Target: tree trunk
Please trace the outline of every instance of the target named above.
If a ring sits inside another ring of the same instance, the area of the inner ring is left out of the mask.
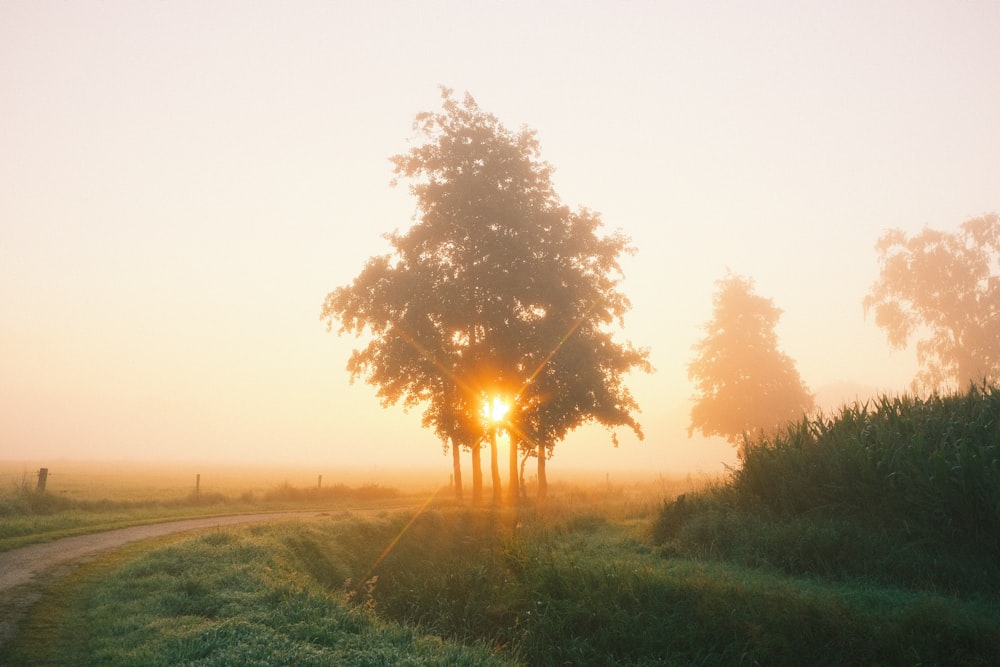
[[[478,441],[473,444],[471,451],[472,463],[473,487],[472,493],[474,505],[479,505],[482,501],[483,490],[480,448],[481,442]]]
[[[539,444],[537,450],[537,475],[538,479],[537,498],[544,501],[547,495],[546,462],[546,450],[544,444]]]
[[[520,501],[522,502],[527,500],[527,487],[525,477],[525,467],[529,454],[527,451],[522,455],[519,467],[519,491]]]
[[[499,505],[502,501],[502,493],[501,482],[499,470],[496,431],[494,428],[490,433],[491,463],[493,503]]]
[[[512,433],[508,437],[510,446],[509,457],[509,477],[508,500],[508,504],[512,506],[517,505],[519,501],[519,493],[520,487],[518,471],[518,462],[517,458],[518,450],[518,442]]]
[[[460,444],[454,439],[452,439],[453,469],[453,488],[455,499],[459,502],[463,502],[463,492],[460,453]]]

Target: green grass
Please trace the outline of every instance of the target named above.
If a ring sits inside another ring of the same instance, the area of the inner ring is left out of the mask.
[[[199,517],[314,508],[332,509],[395,506],[420,502],[426,494],[405,496],[396,489],[372,484],[353,487],[339,484],[323,488],[295,488],[287,482],[258,493],[244,492],[237,496],[228,496],[218,492],[182,495],[157,499],[80,499],[48,492],[39,492],[25,483],[13,486],[0,494],[0,552],[34,543],[49,541],[64,537],[148,523]]]
[[[436,638],[395,623],[378,620],[370,610],[348,606],[336,578],[345,571],[336,557],[325,557],[322,573],[300,568],[316,555],[302,550],[304,536],[331,531],[338,523],[329,518],[322,527],[305,524],[284,524],[208,532],[194,538],[172,538],[153,548],[131,547],[76,572],[69,580],[56,585],[34,612],[19,640],[0,654],[1,664],[99,665],[401,665],[502,665],[485,647],[468,647]]]
[[[0,656],[0,664],[148,665],[167,664],[359,664],[686,665],[773,664],[994,664],[1000,657],[1000,605],[996,598],[942,594],[857,582],[832,581],[707,560],[667,557],[642,537],[647,521],[615,519],[555,503],[547,508],[511,512],[443,507],[427,509],[415,519],[399,514],[369,520],[331,517],[227,529],[130,548],[85,567],[53,588],[26,623],[20,640]]]
[[[656,500],[618,488],[558,488],[545,506],[528,503],[515,510],[460,507],[441,500],[417,513],[387,513],[376,519],[330,517],[242,527],[129,548],[80,569],[72,578],[56,581],[0,664],[272,664],[765,665],[1000,665],[1000,392],[979,386],[960,396],[885,398],[792,426],[780,437],[751,444],[730,477],[701,489],[658,487]]]
[[[416,625],[443,636],[468,641],[488,641],[528,665],[604,664],[907,664],[991,664],[1000,657],[1000,606],[996,599],[967,599],[858,582],[835,582],[816,577],[790,577],[774,571],[706,560],[669,558],[642,539],[639,525],[564,511],[560,517],[545,511],[515,515],[468,512],[428,513],[410,527],[407,535],[377,568],[357,597],[384,617]]]
[[[800,421],[779,437],[750,444],[727,483],[664,505],[653,530],[655,540],[671,555],[722,560],[749,566],[772,568],[784,573],[873,581],[880,584],[959,594],[983,593],[1000,594],[1000,392],[989,385],[951,396],[881,398],[867,404],[844,407],[836,417]]]

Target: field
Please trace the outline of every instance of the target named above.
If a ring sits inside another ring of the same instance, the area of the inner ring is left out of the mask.
[[[1000,393],[986,388],[964,396],[921,400],[887,398],[790,427],[785,435],[749,448],[741,467],[715,483],[657,479],[553,485],[551,500],[512,508],[459,506],[441,494],[405,510],[387,510],[372,518],[332,511],[312,519],[222,529],[127,547],[54,580],[13,643],[0,653],[0,664],[398,665],[685,665],[1000,664]],[[293,505],[343,501],[317,497],[317,488],[277,486],[271,501]],[[266,491],[221,502],[265,504]],[[102,512],[97,508],[52,511]]]
[[[381,471],[331,470],[325,475],[301,468],[279,468],[188,465],[118,464],[58,461],[47,465],[49,470],[45,493],[37,493],[37,471],[43,464],[32,462],[0,462],[0,551],[74,535],[158,521],[206,516],[314,508],[333,509],[362,506],[390,508],[418,504],[442,483],[440,471]],[[379,483],[375,479],[388,480],[389,484]]]

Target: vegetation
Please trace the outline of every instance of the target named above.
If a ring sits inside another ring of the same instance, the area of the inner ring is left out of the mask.
[[[156,549],[130,547],[113,557],[85,566],[50,593],[34,612],[30,624],[17,642],[0,651],[0,664],[152,666],[186,664],[215,665],[503,665],[486,648],[450,643],[391,622],[379,621],[371,611],[348,606],[338,586],[346,574],[347,543],[330,553],[318,553],[316,540],[336,524],[317,527],[304,524],[277,524],[230,531],[213,531],[194,538],[171,539]]]
[[[101,499],[75,498],[51,492],[39,492],[25,480],[0,493],[0,552],[38,542],[49,541],[63,537],[167,520],[219,515],[322,507],[328,509],[365,506],[374,507],[417,501],[403,497],[397,489],[371,484],[355,487],[339,484],[323,488],[299,488],[286,483],[268,489],[257,495],[248,491],[234,497],[218,492],[196,493],[160,498],[126,499]]]
[[[649,369],[646,352],[615,340],[612,325],[621,323],[631,304],[620,290],[620,256],[632,250],[622,234],[601,235],[600,216],[587,210],[571,211],[557,197],[533,130],[510,131],[467,95],[459,102],[444,88],[442,112],[418,114],[413,128],[424,142],[393,158],[396,176],[409,181],[417,203],[416,222],[405,232],[386,235],[393,253],[370,259],[355,281],[328,294],[320,316],[331,327],[338,321],[341,333],[371,334],[367,345],[354,351],[347,365],[352,378],[363,377],[375,387],[383,404],[425,405],[424,423],[452,446],[456,496],[462,498],[460,449],[472,451],[473,501],[480,501],[482,489],[480,446],[490,430],[481,417],[482,407],[501,397],[508,405],[504,424],[515,444],[510,453],[510,499],[516,501],[518,448],[538,459],[539,496],[546,492],[545,462],[555,444],[580,425],[593,420],[610,428],[624,426],[643,435],[634,415],[638,406],[621,378],[633,369]],[[493,488],[499,490],[499,474],[494,464]]]
[[[917,342],[917,356],[922,368],[914,384],[930,390],[963,388],[971,384],[1000,378],[1000,216],[995,213],[965,221],[957,232],[950,233],[925,228],[922,232],[909,238],[899,229],[888,230],[875,245],[881,267],[879,277],[864,300],[865,312],[874,310],[876,324],[884,329],[891,347],[902,350],[915,332],[927,333],[927,337]]]
[[[698,430],[708,436],[719,435],[735,444],[776,432],[783,424],[797,419],[812,409],[813,399],[801,379],[792,359],[779,350],[775,328],[781,313],[771,300],[755,295],[751,279],[731,274],[717,282],[717,290],[713,298],[714,318],[705,325],[705,336],[695,347],[697,355],[688,368],[689,376],[697,385],[688,433]]]
[[[356,664],[681,665],[1000,664],[1000,389],[985,384],[960,395],[891,398],[845,407],[835,416],[799,421],[777,436],[752,442],[728,478],[700,488],[657,486],[655,496],[616,488],[562,490],[544,504],[502,509],[468,508],[446,501],[365,521],[345,514],[210,532],[166,541],[155,549],[133,547],[81,568],[71,579],[55,582],[14,643],[0,652],[3,664]]]
[[[988,385],[972,388],[965,394],[925,398],[883,397],[869,403],[844,407],[836,417],[800,421],[779,437],[761,440],[746,448],[741,467],[733,472],[729,482],[705,493],[689,495],[665,505],[654,531],[656,541],[671,555],[718,560],[772,569],[791,575],[809,575],[952,594],[1000,597],[1000,389]]]

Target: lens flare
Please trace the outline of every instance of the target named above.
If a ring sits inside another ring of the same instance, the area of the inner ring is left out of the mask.
[[[485,401],[481,410],[481,414],[487,421],[495,423],[503,421],[505,417],[510,411],[510,406],[508,402],[498,396]]]

